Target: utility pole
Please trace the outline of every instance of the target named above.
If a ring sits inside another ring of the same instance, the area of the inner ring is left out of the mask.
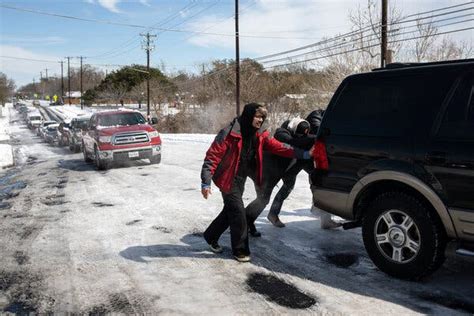
[[[73,57],[65,57],[68,61],[68,102],[70,106],[71,104],[71,89],[70,72],[70,59]]]
[[[42,70],[40,73],[40,86],[41,98],[45,97],[44,96],[44,90],[43,75]]]
[[[235,0],[235,32],[236,54],[236,61],[235,59],[236,67],[236,112],[237,116],[240,115],[240,63],[239,42],[239,31],[238,12],[239,14],[238,8],[239,0]]]
[[[80,56],[76,58],[79,58],[80,60],[80,101],[81,109],[83,109],[83,97],[82,99],[83,91],[83,59],[86,57]]]
[[[386,66],[387,56],[387,18],[388,0],[382,0],[382,5],[381,26],[381,68],[383,68]]]
[[[157,37],[156,35],[152,35],[148,32],[145,34],[140,34],[140,35],[145,37],[146,38],[146,42],[144,43],[142,47],[146,50],[147,54],[147,73],[148,71],[147,78],[147,119],[150,119],[150,51],[154,49],[154,48],[151,38]]]
[[[205,77],[205,66],[203,62],[202,67],[202,74],[203,82],[202,80],[203,89],[203,93],[205,93],[206,82]]]
[[[63,99],[64,93],[64,85],[63,70],[63,63],[65,62],[61,61],[60,60],[61,68],[61,100]]]

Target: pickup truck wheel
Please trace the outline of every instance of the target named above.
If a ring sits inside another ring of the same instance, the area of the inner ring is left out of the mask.
[[[149,159],[151,164],[159,164],[161,161],[161,154],[158,154],[160,155],[156,155],[149,158],[151,159]]]
[[[432,273],[441,266],[445,258],[444,254],[446,245],[446,239],[444,230],[439,221],[419,199],[402,192],[388,192],[378,196],[370,205],[362,222],[362,232],[365,247],[371,259],[380,270],[392,276],[403,279],[417,280]]]
[[[91,163],[92,161],[93,160],[89,158],[87,154],[87,152],[85,146],[82,146],[82,149],[84,160],[86,163]]]
[[[99,152],[96,147],[94,152],[95,156],[95,163],[98,170],[106,170],[108,166],[106,162],[101,159],[100,158]]]

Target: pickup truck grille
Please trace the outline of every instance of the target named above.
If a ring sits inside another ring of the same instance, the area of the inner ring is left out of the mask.
[[[145,132],[132,132],[130,133],[123,133],[114,135],[113,140],[113,144],[116,145],[123,145],[137,143],[142,143],[147,142],[149,141],[148,134]]]

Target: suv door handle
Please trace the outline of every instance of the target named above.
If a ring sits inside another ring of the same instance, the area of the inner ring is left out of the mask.
[[[427,162],[435,164],[442,164],[446,163],[446,158],[447,154],[445,152],[441,152],[435,151],[436,152],[431,152],[426,155],[426,158]]]

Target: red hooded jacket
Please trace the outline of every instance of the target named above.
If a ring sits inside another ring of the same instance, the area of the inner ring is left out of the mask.
[[[239,165],[239,160],[242,147],[242,137],[238,117],[232,121],[230,125],[220,131],[207,151],[201,173],[201,179],[203,184],[210,185],[212,179],[216,185],[222,192],[226,193],[230,192],[232,186],[233,180],[237,173]],[[299,158],[303,157],[304,151],[290,146],[280,142],[270,137],[267,129],[261,128],[256,133],[257,142],[256,143],[256,177],[257,185],[261,185],[262,181],[262,164],[263,150],[267,151],[280,156],[291,158],[295,157]]]

